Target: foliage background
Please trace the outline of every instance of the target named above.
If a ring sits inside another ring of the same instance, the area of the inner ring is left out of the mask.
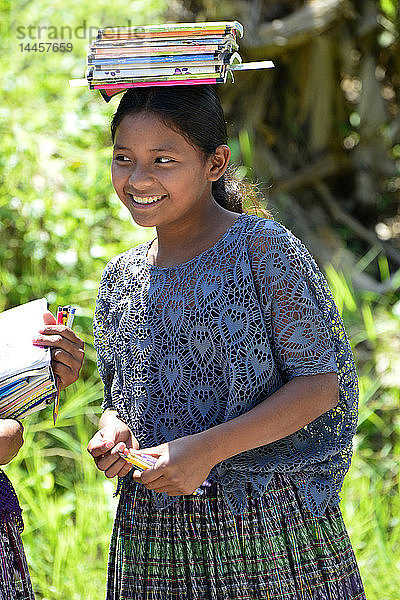
[[[114,509],[113,484],[96,472],[86,452],[86,444],[96,428],[102,393],[95,366],[91,322],[99,277],[107,259],[154,235],[154,231],[137,229],[112,189],[109,171],[111,148],[109,122],[118,100],[107,103],[85,88],[69,89],[68,79],[83,77],[89,35],[103,25],[119,25],[181,20],[239,19],[252,35],[243,40],[243,56],[252,59],[273,56],[278,67],[273,74],[240,74],[235,85],[220,91],[231,130],[231,145],[235,161],[242,166],[238,174],[258,181],[269,197],[269,208],[309,245],[326,272],[353,345],[360,378],[360,418],[353,463],[343,489],[342,509],[370,600],[394,600],[400,588],[399,414],[400,374],[399,223],[400,153],[398,7],[396,0],[354,2],[282,0],[267,2],[166,2],[158,0],[126,2],[38,0],[6,0],[1,8],[1,36],[0,171],[0,310],[46,295],[52,310],[67,301],[78,305],[76,330],[86,342],[86,358],[81,380],[64,393],[59,421],[54,429],[49,417],[33,416],[25,424],[25,443],[17,458],[7,467],[25,510],[24,541],[38,600],[96,599],[104,596],[107,547]],[[316,10],[323,5],[339,11],[324,30],[312,29],[294,44],[289,24],[308,6]],[[34,52],[24,48],[42,40],[72,42],[72,52]],[[270,33],[272,24],[288,34],[286,46]],[[348,52],[354,58],[348,63],[342,58]],[[324,68],[319,68],[324,56],[329,59]]]

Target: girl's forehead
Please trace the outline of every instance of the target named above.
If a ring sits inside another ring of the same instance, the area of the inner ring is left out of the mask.
[[[116,131],[115,144],[119,146],[126,145],[130,143],[135,145],[139,144],[145,146],[154,144],[154,142],[163,143],[163,148],[166,146],[180,148],[186,148],[190,146],[184,137],[171,126],[166,123],[157,115],[153,113],[140,113],[132,115],[127,115],[123,117]]]

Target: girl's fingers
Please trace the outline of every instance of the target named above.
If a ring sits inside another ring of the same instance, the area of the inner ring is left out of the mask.
[[[156,487],[144,486],[148,489],[151,489],[156,492],[159,493],[165,493],[169,495],[170,496],[177,496],[188,495],[180,490],[180,489],[173,485],[169,485],[164,482],[160,482],[160,484]]]
[[[54,373],[58,376],[60,383],[60,389],[64,389],[73,383],[78,379],[80,370],[83,363],[84,355],[84,342],[69,328],[63,325],[49,325],[42,328],[43,335],[38,334],[32,342],[35,345],[51,347],[52,365]]]
[[[133,467],[134,469],[134,471],[132,475],[132,479],[136,481],[141,483],[141,476],[142,472],[138,470]]]
[[[65,329],[63,332],[56,332],[45,334],[38,334],[35,338],[32,343],[39,346],[46,346],[60,348],[67,352],[78,361],[82,361],[84,353],[84,341],[73,334],[72,330]],[[69,331],[75,336],[73,337],[66,335]],[[65,327],[60,325],[58,326],[51,326],[54,327]]]
[[[141,449],[141,454],[145,454],[150,455],[157,458],[165,451],[165,446],[164,444],[160,446],[159,446]]]
[[[118,476],[123,477],[131,470],[132,466],[119,456],[119,452],[124,450],[125,444],[121,442],[112,448],[109,453],[102,458],[98,459],[97,465],[100,470],[103,470],[108,478],[112,478],[118,475]]]
[[[73,383],[77,380],[79,376],[79,372],[81,365],[76,366],[76,368],[73,368],[60,362],[52,360],[52,367],[53,371],[58,377],[60,381],[60,389],[64,389]]]
[[[104,471],[107,478],[112,478],[116,476],[123,477],[128,474],[132,466],[122,459],[119,459],[108,468]]]
[[[40,345],[52,348],[52,359],[58,363],[66,365],[72,372],[66,371],[63,367],[57,366],[55,370],[61,379],[62,387],[66,387],[77,380],[84,357],[84,342],[70,328],[63,325],[45,325],[33,341],[33,345]]]
[[[88,452],[95,458],[101,457],[107,454],[115,445],[115,434],[111,431],[106,432],[100,430],[95,434],[89,442],[87,448]]]
[[[45,325],[43,328],[39,329],[39,334],[49,336],[56,336],[58,335],[68,340],[79,347],[83,349],[84,343],[82,339],[78,337],[74,331],[69,327],[60,324],[58,325]]]
[[[165,483],[167,482],[161,478],[160,479],[160,483],[155,484],[153,487],[147,486],[146,485],[147,489],[151,489],[156,492],[160,493],[164,492],[169,494],[171,492],[178,492],[176,486],[169,484]]]
[[[99,469],[114,474],[110,475],[106,475],[112,477],[119,473],[119,472],[124,466],[128,464],[126,461],[119,456],[119,452],[125,448],[125,444],[122,442],[118,443],[103,455],[101,455],[96,459],[96,463]],[[128,473],[132,465],[129,465],[130,468],[127,471]]]
[[[162,467],[156,468],[158,467],[153,467],[142,472],[141,474],[140,481],[147,487],[149,487],[149,489],[153,489],[151,486],[154,482],[163,477],[163,472]]]
[[[109,453],[108,453],[104,455],[101,455],[95,459],[96,464],[98,469],[102,471],[106,471],[109,468],[116,462],[115,458],[111,457]]]
[[[113,446],[113,442],[102,439],[98,439],[95,437],[88,443],[87,450],[92,456],[95,459],[102,457],[109,452],[111,446]]]
[[[83,355],[81,360],[77,359],[69,353],[62,349],[58,347],[56,348],[51,348],[51,355],[53,360],[57,362],[61,363],[68,367],[72,370],[79,370],[82,364],[83,360]]]
[[[164,476],[160,475],[157,479],[153,481],[148,483],[144,481],[140,477],[140,481],[147,489],[157,491],[164,491],[168,487],[170,488],[177,487],[170,483],[168,485],[168,483]]]

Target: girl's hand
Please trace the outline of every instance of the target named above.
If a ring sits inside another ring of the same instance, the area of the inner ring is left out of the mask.
[[[0,464],[3,465],[9,463],[17,454],[24,442],[23,437],[23,427],[21,423],[14,419],[0,419]]]
[[[53,370],[59,381],[59,385],[60,389],[64,389],[73,383],[78,379],[84,356],[84,342],[68,327],[64,325],[56,324],[56,319],[50,312],[46,312],[43,316],[45,327],[39,331],[39,335],[33,340],[33,344],[40,346],[51,346],[51,365]]]
[[[123,477],[131,470],[132,466],[119,456],[118,452],[123,452],[126,448],[137,450],[139,449],[139,445],[131,430],[117,418],[115,424],[108,424],[100,429],[93,437],[90,441],[87,448],[88,452],[93,456],[97,468],[105,473],[106,477],[111,478],[116,476]]]
[[[154,467],[142,472],[135,470],[133,479],[144,484],[146,488],[161,492],[166,492],[169,496],[174,496],[191,494],[204,483],[208,476],[210,471],[214,464],[202,441],[201,434],[189,435],[155,447],[140,450],[144,454],[149,454],[159,459]]]

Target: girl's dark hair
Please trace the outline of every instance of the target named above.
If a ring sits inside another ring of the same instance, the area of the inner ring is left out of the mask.
[[[111,135],[114,142],[117,129],[124,116],[147,112],[154,113],[167,125],[185,137],[188,142],[202,151],[206,157],[213,153],[219,145],[227,144],[228,139],[225,119],[222,107],[214,85],[196,85],[194,86],[176,86],[166,87],[158,86],[146,88],[133,88],[126,91],[121,99],[117,110],[113,116],[111,124]],[[261,211],[266,217],[271,215],[260,206],[257,197],[256,186],[245,180],[240,180],[235,176],[233,167],[229,167],[224,175],[212,184],[212,194],[218,204],[227,209],[239,213],[243,213],[243,202],[250,202],[256,211]]]

